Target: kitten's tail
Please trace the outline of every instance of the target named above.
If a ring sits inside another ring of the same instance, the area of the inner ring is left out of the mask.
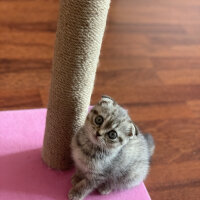
[[[144,136],[147,142],[150,155],[151,157],[153,155],[155,148],[154,140],[151,134],[144,134]]]

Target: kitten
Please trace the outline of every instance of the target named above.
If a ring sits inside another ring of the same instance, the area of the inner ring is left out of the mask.
[[[143,135],[129,117],[127,111],[117,104],[114,100],[107,96],[103,96],[99,102],[88,114],[84,125],[76,135],[72,139],[71,147],[72,151],[72,155],[76,168],[76,172],[72,179],[72,184],[73,186],[68,195],[69,200],[81,200],[96,188],[102,194],[109,194],[111,191],[129,188],[140,184],[144,180],[148,173],[150,164],[150,159],[154,151],[154,142],[152,136],[148,134]]]

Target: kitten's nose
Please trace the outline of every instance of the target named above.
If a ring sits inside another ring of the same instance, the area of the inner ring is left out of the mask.
[[[99,132],[97,130],[96,135],[97,137],[101,136]]]

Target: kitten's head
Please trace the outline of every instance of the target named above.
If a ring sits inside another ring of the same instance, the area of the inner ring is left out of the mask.
[[[107,96],[102,96],[102,97],[98,104],[94,106],[90,112],[89,112],[86,120],[85,127],[87,130],[88,137],[92,143],[102,147],[111,149],[112,148],[119,148],[125,145],[130,139],[134,139],[137,135],[137,130],[130,118],[127,112],[127,111],[117,104],[114,100]]]

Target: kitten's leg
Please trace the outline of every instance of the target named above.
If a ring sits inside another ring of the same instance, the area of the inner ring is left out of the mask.
[[[107,182],[106,182],[102,184],[97,188],[99,189],[97,189],[100,194],[105,195],[111,193],[109,192],[113,192],[112,191],[111,185]]]
[[[84,179],[84,177],[80,171],[78,169],[72,177],[71,180],[72,187],[73,186],[75,185],[83,179]]]
[[[116,189],[118,190],[129,189],[139,185],[143,180],[144,179],[140,179],[142,178],[135,176],[137,177],[133,177],[122,179],[117,183],[116,184]]]
[[[93,191],[95,187],[95,183],[94,185],[92,182],[85,178],[86,179],[83,179],[74,186],[73,187],[69,192],[68,196],[69,200],[83,200],[83,198]]]

